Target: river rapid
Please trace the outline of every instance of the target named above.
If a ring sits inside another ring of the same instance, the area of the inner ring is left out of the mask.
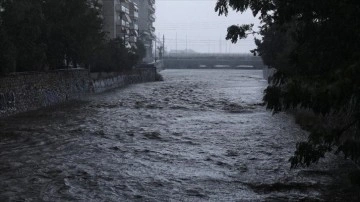
[[[268,83],[262,79],[262,72],[255,70],[166,70],[161,73],[166,81],[133,85],[129,87],[91,96],[80,101],[75,101],[57,106],[17,115],[0,120],[0,201],[338,201],[358,199],[359,193],[347,184],[345,174],[354,167],[350,162],[331,155],[319,164],[308,168],[290,169],[289,158],[293,153],[297,142],[306,139],[306,132],[296,125],[291,115],[283,114],[272,115],[262,104],[262,93]]]

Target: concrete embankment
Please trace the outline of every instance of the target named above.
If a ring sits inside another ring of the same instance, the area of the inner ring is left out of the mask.
[[[90,94],[102,92],[111,89],[125,86],[130,84],[155,81],[156,77],[156,68],[138,68],[127,74],[111,73],[91,73],[87,70],[82,69],[64,70],[44,72],[19,73],[2,77],[0,77],[0,118],[19,113],[37,109],[65,102],[69,100],[78,99]]]
[[[112,89],[126,86],[127,85],[138,83],[147,82],[151,82],[156,80],[156,68],[152,68],[148,67],[150,68],[138,68],[127,74],[109,73],[91,73],[90,75],[91,79],[90,92],[94,93],[98,93],[106,91],[110,89]]]

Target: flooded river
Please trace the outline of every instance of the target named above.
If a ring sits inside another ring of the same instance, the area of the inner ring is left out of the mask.
[[[0,201],[250,201],[338,201],[355,199],[351,190],[340,178],[352,167],[350,162],[331,156],[320,164],[304,169],[290,170],[288,159],[293,154],[296,142],[306,139],[306,133],[297,126],[291,116],[284,114],[273,115],[262,106],[262,93],[267,84],[262,78],[262,71],[251,70],[164,70],[162,73],[166,81],[162,82],[139,84],[92,96],[83,100],[15,116],[0,121],[1,132],[0,139]]]

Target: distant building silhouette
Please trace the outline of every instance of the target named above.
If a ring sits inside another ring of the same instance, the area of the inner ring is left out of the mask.
[[[186,49],[182,50],[170,50],[168,53],[168,55],[191,55],[198,54],[197,52],[191,49]]]

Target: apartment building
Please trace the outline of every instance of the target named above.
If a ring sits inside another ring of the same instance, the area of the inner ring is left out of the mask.
[[[145,60],[147,62],[152,62],[154,58],[153,51],[153,43],[155,39],[155,28],[153,24],[155,21],[155,0],[132,0],[138,4],[139,12],[138,24],[139,28],[139,35],[140,39],[144,44],[147,50],[147,54]]]
[[[127,46],[131,46],[136,47],[136,42],[140,39],[144,44],[146,48],[147,52],[146,58],[144,60],[147,62],[152,62],[154,58],[153,55],[153,43],[155,39],[155,27],[152,25],[155,21],[155,0],[99,0],[102,4],[102,12],[104,20],[104,31],[108,32],[108,37],[111,39],[118,37],[122,38],[125,42]]]
[[[118,37],[122,39],[127,46],[131,46],[136,47],[137,38],[139,37],[139,30],[137,22],[139,17],[138,8],[137,4],[131,0],[100,0],[102,3],[102,11],[104,22],[104,31],[108,33],[108,38],[113,39]]]

